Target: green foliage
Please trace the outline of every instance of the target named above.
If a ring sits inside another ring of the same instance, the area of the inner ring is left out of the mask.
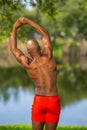
[[[57,43],[53,43],[53,54],[56,60],[57,61],[61,59],[62,57],[63,49],[63,45]]]
[[[45,0],[40,4],[39,3],[40,7],[41,8],[38,8],[38,4],[37,0],[32,2],[36,2],[36,6],[41,14],[40,17],[42,25],[44,25],[47,29],[51,35],[52,37],[53,35],[54,41],[55,41],[57,37],[71,37],[75,39],[87,39],[87,23],[86,19],[87,15],[87,1],[85,0],[66,0],[66,1],[64,0],[60,1],[62,0],[55,1],[49,9],[48,2],[49,4],[50,0],[48,0],[46,3]],[[53,9],[53,12],[47,13],[49,12],[47,11],[52,9],[50,8],[54,6],[55,8],[55,12]],[[43,9],[43,8],[45,8],[44,12]],[[49,25],[50,22],[50,27]],[[44,5],[45,3],[45,7]],[[41,9],[42,7],[42,11]],[[56,12],[58,13],[55,13]],[[52,19],[53,18],[55,19]]]
[[[5,41],[9,36],[10,38],[10,34],[12,30],[13,25],[15,22],[19,17],[23,17],[23,16],[28,18],[28,17],[32,19],[34,19],[35,15],[33,14],[35,14],[33,10],[31,14],[31,11],[27,11],[27,9],[26,9],[24,4],[20,2],[22,1],[21,0],[15,1],[15,2],[11,0],[6,0],[8,1],[1,0],[0,3],[0,44],[2,44],[3,40],[5,43]],[[27,39],[28,37],[29,29],[30,31],[33,30],[28,27],[30,26],[24,25],[26,26],[21,26],[23,27],[19,29],[18,38],[22,38],[21,39],[24,43],[26,37]]]
[[[57,0],[47,0],[49,1],[45,0],[30,0],[30,5],[34,7],[37,7],[41,12],[46,13],[53,18],[55,14],[56,16],[57,13],[56,6]],[[26,1],[27,0],[25,0],[25,1]]]
[[[87,0],[24,0],[25,2],[25,3],[20,0],[0,0],[0,43],[10,36],[10,33],[12,29],[12,27],[14,23],[19,17],[24,16],[28,18],[30,18],[36,22],[44,26],[50,33],[52,37],[53,35],[53,40],[55,41],[57,37],[72,37],[75,39],[81,38],[82,39],[87,39],[87,20],[86,22],[87,14]],[[22,27],[19,32],[18,38],[21,38],[22,41],[26,41],[25,40],[26,35],[29,35],[33,36],[34,34],[34,30],[31,29],[33,28],[26,27]],[[28,4],[32,6],[34,9],[30,11],[25,8]],[[50,27],[49,25],[50,22]],[[30,36],[26,36],[28,37]]]
[[[86,34],[87,36],[87,30],[86,26],[87,24],[86,20],[87,12],[87,1],[85,0],[66,0],[68,1],[64,2],[64,5],[62,2],[58,3],[58,8],[60,12],[58,18],[61,19],[62,29],[66,34],[67,35],[69,36],[69,33],[71,36],[75,36],[75,34],[77,35],[81,35],[81,34],[85,37]]]
[[[16,19],[15,15],[13,14],[15,14],[19,11],[18,10],[20,11],[20,5],[19,7],[20,2],[13,3],[11,0],[6,0],[8,1],[1,0],[0,3],[0,40],[1,42],[4,38],[4,40],[9,36],[12,29],[12,26],[14,22]]]
[[[32,126],[30,125],[2,125],[1,127],[0,125],[0,130],[12,130],[10,129],[15,130],[32,130]],[[59,126],[58,125],[57,130],[87,130],[87,127],[85,126]]]
[[[4,126],[0,126],[0,130],[12,130],[10,129],[15,130],[32,130],[32,126],[30,125],[11,125],[13,126],[9,125],[2,125]]]

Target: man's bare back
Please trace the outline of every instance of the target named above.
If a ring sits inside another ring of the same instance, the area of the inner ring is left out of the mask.
[[[37,59],[33,59],[33,60],[30,65],[29,69],[27,69],[27,71],[32,80],[34,81],[35,85],[35,94],[37,95],[52,96],[58,95],[57,91],[56,82],[57,75],[56,72],[57,72],[56,69],[56,64],[54,60],[55,59],[48,59],[47,57],[43,56],[42,56]]]

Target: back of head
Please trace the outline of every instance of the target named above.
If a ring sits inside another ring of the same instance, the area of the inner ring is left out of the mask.
[[[35,52],[40,51],[40,47],[37,41],[33,39],[31,41],[30,39],[27,43],[27,48],[29,52]]]

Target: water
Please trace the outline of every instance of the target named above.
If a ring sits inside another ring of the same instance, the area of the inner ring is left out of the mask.
[[[77,125],[86,126],[87,124],[87,111],[86,113],[87,109],[87,98],[85,99],[84,99],[78,102],[74,103],[70,105],[68,105],[62,109],[60,120],[60,123],[58,124],[63,125]]]
[[[34,94],[34,90],[32,82],[31,82],[26,73],[24,69],[19,68],[21,67],[16,68],[18,67],[14,68],[5,69],[1,68],[0,73],[1,71],[0,80],[0,124],[31,124],[31,107],[33,100]],[[72,69],[68,67],[68,69],[65,69],[59,72],[58,75],[58,81],[59,93],[61,97],[61,99],[62,109],[60,118],[59,125],[79,125],[83,126],[87,125],[87,85],[86,81],[87,73],[86,71],[79,71],[81,70],[74,68],[72,71]]]
[[[25,124],[23,123],[31,124],[31,118],[30,120],[31,114],[31,107],[33,100],[33,94],[31,92],[27,91],[24,92],[22,88],[20,86],[18,90],[19,91],[18,93],[18,97],[17,101],[13,95],[13,92],[11,91],[15,91],[11,89],[7,90],[12,93],[9,94],[11,94],[10,97],[9,101],[6,103],[4,103],[2,99],[0,102],[0,124]]]

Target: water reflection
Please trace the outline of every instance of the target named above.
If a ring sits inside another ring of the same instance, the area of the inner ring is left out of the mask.
[[[29,114],[31,114],[30,110],[31,112],[31,107],[33,99],[33,93],[31,93],[31,92],[27,90],[23,91],[22,87],[20,86],[18,89],[17,97],[16,98],[15,98],[14,95],[14,89],[12,88],[8,89],[10,96],[9,101],[5,103],[5,101],[4,103],[2,99],[0,102],[0,124],[21,124],[28,123],[26,124],[30,123],[29,124],[31,123],[31,118],[30,120],[31,115]],[[17,100],[14,100],[16,99],[17,98]]]
[[[14,124],[21,123],[31,123],[30,114],[31,106],[34,94],[34,89],[32,81],[28,77],[26,72],[25,69],[24,69],[20,67],[14,67],[10,68],[0,68],[0,124],[5,124],[10,123]],[[60,125],[69,125],[70,123],[70,118],[72,123],[71,125],[75,125],[74,121],[75,123],[76,118],[74,119],[71,114],[71,118],[70,116],[70,112],[73,113],[72,110],[73,106],[75,108],[78,108],[78,104],[76,107],[76,103],[80,103],[80,107],[81,106],[82,102],[86,99],[86,104],[87,104],[87,83],[86,79],[87,75],[87,71],[85,69],[85,71],[80,69],[78,64],[77,63],[74,67],[72,64],[72,67],[69,63],[65,63],[67,64],[58,65],[58,82],[57,86],[59,87],[59,93],[61,97],[62,111],[60,122]],[[85,118],[86,113],[86,109],[83,109],[85,107],[87,107],[87,105],[83,105],[85,106],[81,107],[85,112],[85,114],[83,114],[84,118],[84,119],[82,118],[84,122],[82,125],[86,125],[87,119],[87,118]],[[81,125],[82,120],[79,122],[80,119],[76,119],[78,120],[79,124],[76,125]],[[63,114],[63,112],[66,113],[66,115]],[[67,112],[68,114],[67,118],[66,118]],[[81,111],[80,111],[80,113],[84,113]],[[76,109],[78,112],[79,110],[79,108],[78,110]],[[77,116],[79,117],[79,113]],[[69,119],[68,121],[66,120]],[[75,116],[75,113],[74,114]]]
[[[13,67],[11,68],[0,68],[0,99],[3,98],[4,102],[5,102],[9,101],[11,92],[9,92],[9,88],[12,88],[12,92],[16,100],[17,98],[17,96],[19,92],[18,90],[19,86],[22,86],[23,90],[24,91],[28,89],[29,91],[33,91],[33,84],[32,82],[27,75],[25,69],[24,69],[20,67]]]
[[[77,64],[73,66],[74,67],[70,66],[70,64],[66,63],[68,64],[64,64],[61,68],[58,74],[58,84],[60,93],[62,100],[62,105],[64,106],[71,103],[78,101],[82,99],[87,98],[87,77],[86,79],[87,75],[87,71],[85,70],[81,70],[78,65],[79,64]]]

